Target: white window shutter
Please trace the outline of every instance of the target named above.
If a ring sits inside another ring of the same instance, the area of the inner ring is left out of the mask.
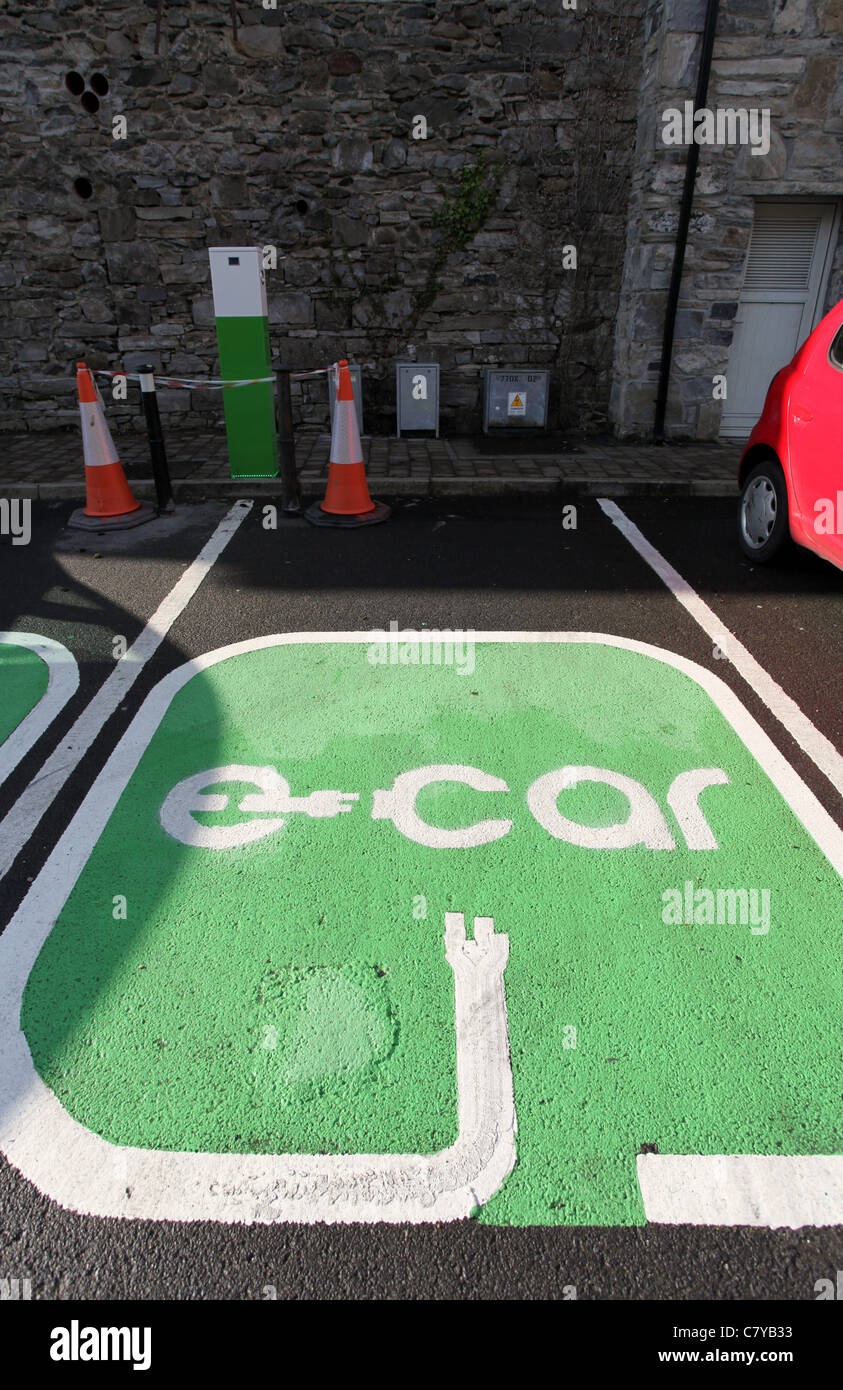
[[[751,292],[807,291],[810,286],[815,253],[823,219],[823,208],[775,208],[758,204],[756,208],[743,289]]]

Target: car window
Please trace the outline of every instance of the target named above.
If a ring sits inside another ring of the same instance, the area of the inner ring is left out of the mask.
[[[832,363],[838,368],[843,369],[843,327],[841,327],[834,339],[829,350],[829,356]]]

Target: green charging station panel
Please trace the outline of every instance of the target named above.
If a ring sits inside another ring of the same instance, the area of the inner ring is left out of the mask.
[[[209,250],[221,377],[231,379],[271,377],[267,297],[261,249],[254,247],[216,247]],[[273,383],[269,381],[252,385],[225,389],[223,396],[231,477],[275,477],[278,473],[278,453]]]

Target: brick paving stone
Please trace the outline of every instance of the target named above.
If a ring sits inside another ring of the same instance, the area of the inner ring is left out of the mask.
[[[512,452],[502,453],[486,440],[468,436],[450,439],[365,437],[362,442],[364,460],[375,476],[395,490],[431,485],[452,494],[535,489],[544,490],[558,482],[598,494],[602,491],[731,496],[735,493],[740,444],[705,443],[656,445],[597,442],[581,436],[569,441],[559,453],[524,452],[524,442],[512,439]],[[0,495],[84,496],[84,464],[80,435],[73,429],[4,436],[0,478]],[[224,430],[170,428],[165,417],[165,438],[172,481],[223,495],[239,481],[230,479]],[[297,468],[303,483],[320,483],[328,472],[331,438],[328,432],[302,431],[296,438]],[[127,477],[139,493],[152,487],[147,438],[141,433],[115,439]]]

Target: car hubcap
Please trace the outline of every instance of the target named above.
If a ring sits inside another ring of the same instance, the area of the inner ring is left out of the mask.
[[[743,535],[748,545],[758,550],[768,541],[775,525],[777,513],[777,498],[775,489],[769,477],[760,476],[751,483],[744,492],[741,517]]]

